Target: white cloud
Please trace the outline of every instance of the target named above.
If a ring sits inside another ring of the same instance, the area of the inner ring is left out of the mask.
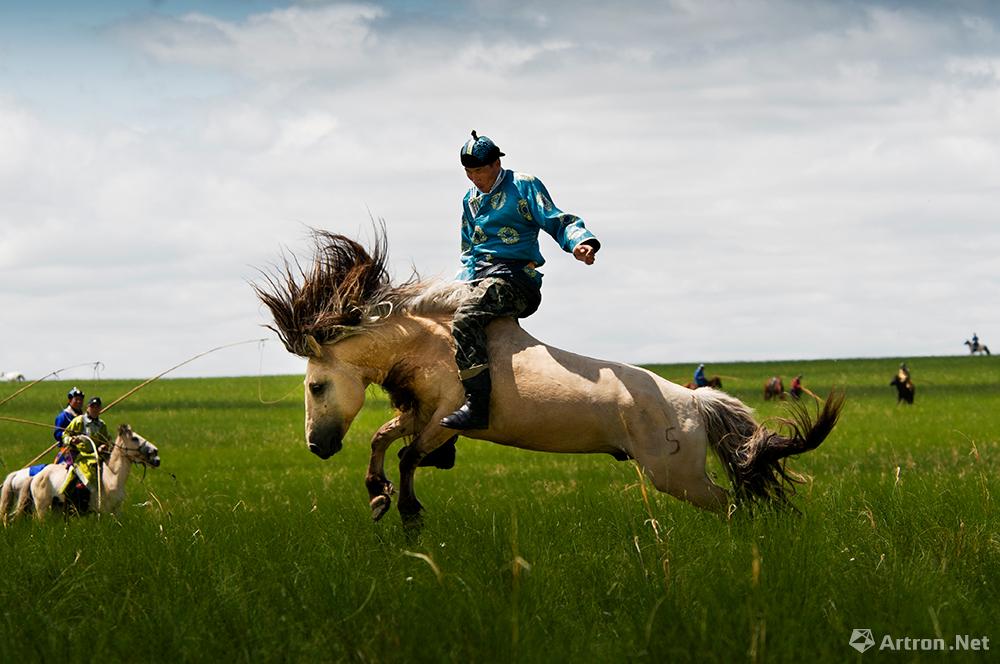
[[[201,13],[191,13],[176,18],[162,16],[124,21],[115,27],[118,34],[152,57],[162,62],[186,64],[201,67],[217,67],[255,76],[344,69],[362,64],[367,51],[378,47],[378,38],[371,28],[371,22],[383,15],[383,11],[371,5],[338,5],[313,8],[289,7],[251,16],[241,22],[224,21]]]
[[[450,275],[457,264],[457,218],[465,181],[455,155],[473,127],[495,138],[508,155],[505,164],[543,177],[560,207],[581,214],[606,245],[596,266],[583,268],[542,237],[546,282],[543,307],[525,325],[539,337],[575,351],[629,361],[704,360],[959,352],[967,328],[1000,336],[1000,316],[985,304],[1000,296],[996,185],[1000,172],[1000,87],[994,18],[973,13],[888,10],[841,3],[673,3],[617,8],[585,3],[527,3],[503,11],[487,3],[459,10],[467,13],[434,21],[382,5],[305,4],[231,20],[203,14],[130,18],[104,32],[146,58],[128,69],[95,71],[103,89],[143,82],[143,110],[103,124],[42,113],[27,90],[13,90],[0,107],[0,191],[5,201],[0,237],[0,304],[20,321],[4,334],[20,368],[39,374],[78,359],[63,345],[58,311],[74,281],[101,312],[75,323],[115,375],[147,375],[214,345],[259,335],[266,320],[245,283],[285,245],[302,251],[308,224],[357,235],[368,228],[368,211],[387,220],[396,272],[404,276],[412,262],[425,273]],[[233,353],[222,372],[254,373],[257,359]],[[301,363],[278,352],[271,370],[298,370]],[[65,106],[72,109],[77,91],[67,90]]]

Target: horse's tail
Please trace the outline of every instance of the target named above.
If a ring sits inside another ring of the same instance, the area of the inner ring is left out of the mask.
[[[740,401],[724,393],[713,390],[697,390],[697,403],[705,423],[709,443],[722,463],[733,486],[737,501],[753,502],[760,500],[772,500],[782,503],[787,503],[786,491],[804,480],[801,476],[785,468],[782,459],[809,451],[819,446],[832,430],[837,421],[844,403],[844,393],[832,392],[814,418],[803,404],[798,403],[791,405],[791,417],[779,420],[788,430],[788,436],[773,432],[755,421],[752,410]]]
[[[11,480],[15,475],[12,473],[3,480],[3,489],[0,489],[0,521],[2,521],[4,525],[7,525],[7,513],[10,512],[10,496],[11,492],[10,488]]]

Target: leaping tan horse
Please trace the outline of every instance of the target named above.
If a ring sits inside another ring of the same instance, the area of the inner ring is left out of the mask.
[[[782,459],[816,448],[833,429],[843,404],[843,394],[832,394],[815,418],[802,409],[786,422],[788,431],[780,435],[758,424],[747,406],[727,394],[707,387],[691,391],[638,367],[580,356],[539,342],[511,319],[498,319],[488,327],[488,346],[493,383],[489,429],[461,432],[466,436],[530,450],[570,453],[607,453],[619,459],[634,458],[658,489],[702,508],[721,511],[733,500],[787,503],[787,489],[800,477],[785,469]],[[273,328],[290,352],[308,358],[305,380],[305,430],[308,449],[324,460],[340,450],[349,427],[362,407],[368,384],[382,385],[399,412],[374,433],[366,479],[373,519],[378,520],[389,509],[394,488],[384,474],[385,451],[399,438],[412,437],[400,458],[399,513],[408,522],[423,509],[414,492],[415,470],[423,459],[455,434],[438,423],[465,399],[455,363],[450,324],[455,307],[469,293],[465,284],[411,281],[394,286],[386,272],[387,240],[378,230],[371,250],[344,236],[315,230],[315,255],[308,269],[286,259],[283,268],[253,287],[274,318]],[[710,447],[720,458],[732,484],[733,495],[713,482],[706,473],[706,453]]]

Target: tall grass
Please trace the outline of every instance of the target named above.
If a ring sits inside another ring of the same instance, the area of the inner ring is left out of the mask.
[[[901,637],[999,636],[996,619],[1000,534],[996,497],[1000,495],[1000,365],[990,358],[918,358],[909,362],[918,388],[914,407],[898,406],[889,384],[897,359],[716,365],[727,390],[758,408],[762,418],[781,416],[782,405],[761,401],[766,376],[805,373],[805,384],[820,395],[836,384],[848,388],[848,406],[834,434],[819,449],[791,463],[814,479],[793,500],[801,512],[720,518],[663,495],[642,482],[633,465],[600,456],[548,456],[462,439],[455,470],[420,470],[416,490],[427,510],[423,532],[410,538],[395,513],[371,524],[363,480],[369,435],[391,413],[385,398],[373,390],[342,451],[326,463],[309,454],[303,442],[301,391],[273,405],[260,402],[293,391],[301,377],[166,380],[155,383],[109,413],[110,425],[126,421],[161,448],[162,468],[133,474],[124,510],[116,517],[17,522],[0,533],[0,586],[4,606],[0,623],[0,661],[407,661],[841,661],[860,657],[847,643],[854,627]],[[46,430],[0,421],[0,460],[9,472],[49,444]],[[0,408],[0,415],[51,422],[69,384],[44,383]],[[133,382],[108,381],[80,386],[107,399],[126,392]],[[654,366],[667,378],[687,380],[688,367]],[[949,662],[993,653],[946,653]],[[941,654],[910,652],[905,657],[931,661]],[[0,385],[0,399],[16,388]]]

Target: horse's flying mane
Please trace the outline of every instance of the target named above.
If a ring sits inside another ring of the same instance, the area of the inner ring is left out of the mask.
[[[251,284],[258,297],[270,310],[275,324],[266,326],[276,332],[289,352],[305,357],[319,356],[319,344],[331,343],[351,334],[369,329],[394,312],[433,313],[453,313],[464,289],[457,285],[421,281],[415,272],[404,283],[393,285],[387,268],[388,246],[385,229],[376,227],[370,251],[347,236],[312,228],[314,250],[311,266],[306,270],[297,258],[284,257],[281,265],[273,273],[261,272],[265,283]]]

